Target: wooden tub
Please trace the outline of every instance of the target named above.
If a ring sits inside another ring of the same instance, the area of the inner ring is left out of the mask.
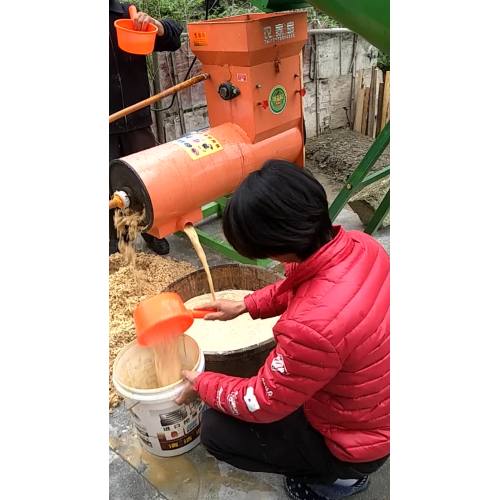
[[[243,377],[249,377],[255,375],[269,353],[275,345],[274,337],[266,341],[240,349],[223,353],[204,352],[206,366],[205,370]],[[214,284],[215,290],[237,289],[244,290],[256,290],[270,284],[282,278],[281,274],[258,267],[236,264],[229,264],[211,267],[211,272]],[[198,270],[170,284],[164,291],[175,291],[186,301],[194,297],[210,292],[204,270]]]

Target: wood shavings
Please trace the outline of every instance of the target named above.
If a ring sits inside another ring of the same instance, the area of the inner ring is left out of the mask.
[[[144,210],[139,214],[128,209],[115,210],[113,219],[118,238],[118,249],[127,264],[131,265],[133,269],[135,266],[135,260],[136,252],[133,243],[143,228],[142,224],[145,214]]]
[[[131,260],[130,255],[115,254],[109,257],[109,405],[110,409],[116,407],[122,399],[115,391],[111,380],[113,362],[120,349],[125,345],[135,339],[135,331],[133,319],[133,311],[138,302],[161,291],[172,282],[194,271],[195,267],[186,262],[177,261],[171,258],[148,253],[134,251],[134,255]]]

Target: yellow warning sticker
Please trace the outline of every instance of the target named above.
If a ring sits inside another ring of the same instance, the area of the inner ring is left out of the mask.
[[[189,156],[193,160],[197,160],[218,152],[223,150],[222,146],[214,136],[206,132],[202,133],[191,133],[173,142],[183,149]]]

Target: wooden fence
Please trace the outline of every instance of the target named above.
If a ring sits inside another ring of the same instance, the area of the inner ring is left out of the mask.
[[[368,72],[364,71],[357,71],[355,78],[355,89],[354,118],[352,128],[355,131],[373,138],[377,136],[381,130],[389,120],[390,102],[390,71],[384,72],[377,68],[373,67]]]

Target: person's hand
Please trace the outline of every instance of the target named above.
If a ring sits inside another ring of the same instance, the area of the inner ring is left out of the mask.
[[[246,312],[247,310],[244,301],[222,300],[217,300],[219,301],[209,303],[202,306],[196,307],[196,309],[213,309],[217,311],[212,313],[207,314],[204,318],[206,320],[218,320],[225,321],[233,319]]]
[[[198,398],[198,392],[194,389],[193,384],[195,380],[200,374],[196,371],[182,370],[182,375],[184,379],[188,381],[188,384],[181,394],[174,402],[179,405],[191,402]]]
[[[164,36],[164,28],[163,24],[150,16],[144,12],[137,12],[136,16],[132,20],[134,24],[134,29],[136,30],[145,31],[149,23],[155,25],[158,29],[158,36]]]

